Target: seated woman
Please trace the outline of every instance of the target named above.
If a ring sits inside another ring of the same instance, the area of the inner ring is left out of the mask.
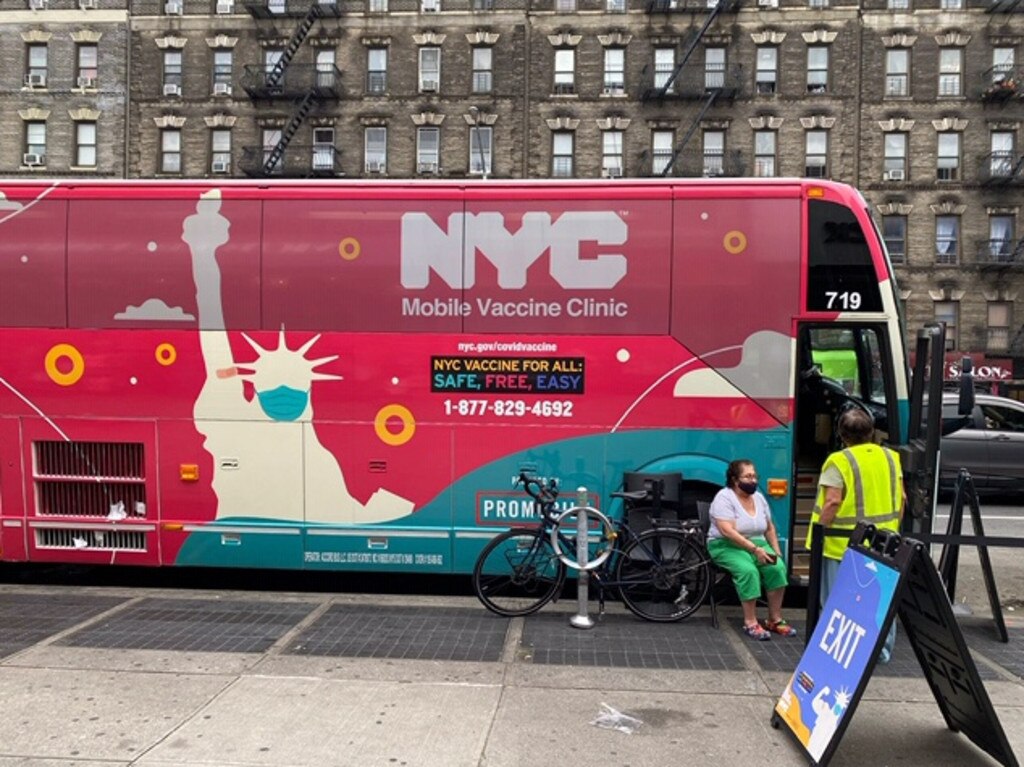
[[[715,564],[731,574],[742,606],[745,634],[756,640],[769,640],[772,633],[793,637],[797,633],[780,615],[787,580],[786,567],[782,559],[776,530],[772,520],[767,500],[757,489],[758,478],[753,462],[741,458],[730,463],[726,473],[726,487],[717,493],[710,507],[711,524],[708,536],[708,552]],[[764,585],[768,606],[768,620],[762,625],[757,621],[756,602]]]

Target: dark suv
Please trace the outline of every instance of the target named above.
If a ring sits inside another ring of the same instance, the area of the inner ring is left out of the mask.
[[[942,437],[941,444],[940,484],[943,489],[952,489],[960,467],[969,469],[978,492],[995,493],[1024,493],[1024,402],[989,395],[977,394],[973,412],[968,416],[959,416],[957,412],[957,395],[946,394],[943,400],[944,432],[951,428],[956,429]]]

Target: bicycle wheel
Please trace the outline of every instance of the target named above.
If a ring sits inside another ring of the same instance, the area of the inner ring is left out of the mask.
[[[564,582],[566,570],[541,528],[533,529],[513,529],[501,534],[488,543],[477,559],[473,573],[473,587],[478,598],[492,612],[508,617],[524,616],[536,612],[559,593]]]
[[[625,606],[636,615],[649,621],[664,622],[677,621],[687,617],[697,610],[707,597],[710,586],[710,572],[706,552],[688,535],[677,530],[656,529],[646,532],[631,541],[621,553],[616,566],[616,583]]]

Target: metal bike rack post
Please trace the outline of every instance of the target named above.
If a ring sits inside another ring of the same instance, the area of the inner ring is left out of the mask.
[[[588,523],[588,495],[586,487],[578,487],[577,492],[576,504],[578,508],[577,519],[577,547],[576,557],[579,565],[578,584],[577,614],[570,618],[570,626],[581,629],[589,629],[594,627],[595,623],[588,615],[589,589],[590,572],[586,569],[589,554]]]

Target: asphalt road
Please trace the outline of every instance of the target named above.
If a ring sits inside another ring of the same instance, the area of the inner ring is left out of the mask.
[[[988,547],[988,551],[992,566],[999,601],[1005,613],[1019,615],[1024,613],[1024,549]],[[976,615],[983,616],[991,613],[976,546],[965,546],[960,551],[955,603],[966,606]],[[982,498],[980,505],[982,522],[986,536],[1019,537],[1024,540],[1024,505],[1005,505],[1007,500],[990,500]],[[935,526],[935,533],[945,532],[950,508],[950,500],[938,504]],[[973,535],[969,509],[965,509],[962,534]],[[932,549],[936,563],[942,548],[937,546]]]

